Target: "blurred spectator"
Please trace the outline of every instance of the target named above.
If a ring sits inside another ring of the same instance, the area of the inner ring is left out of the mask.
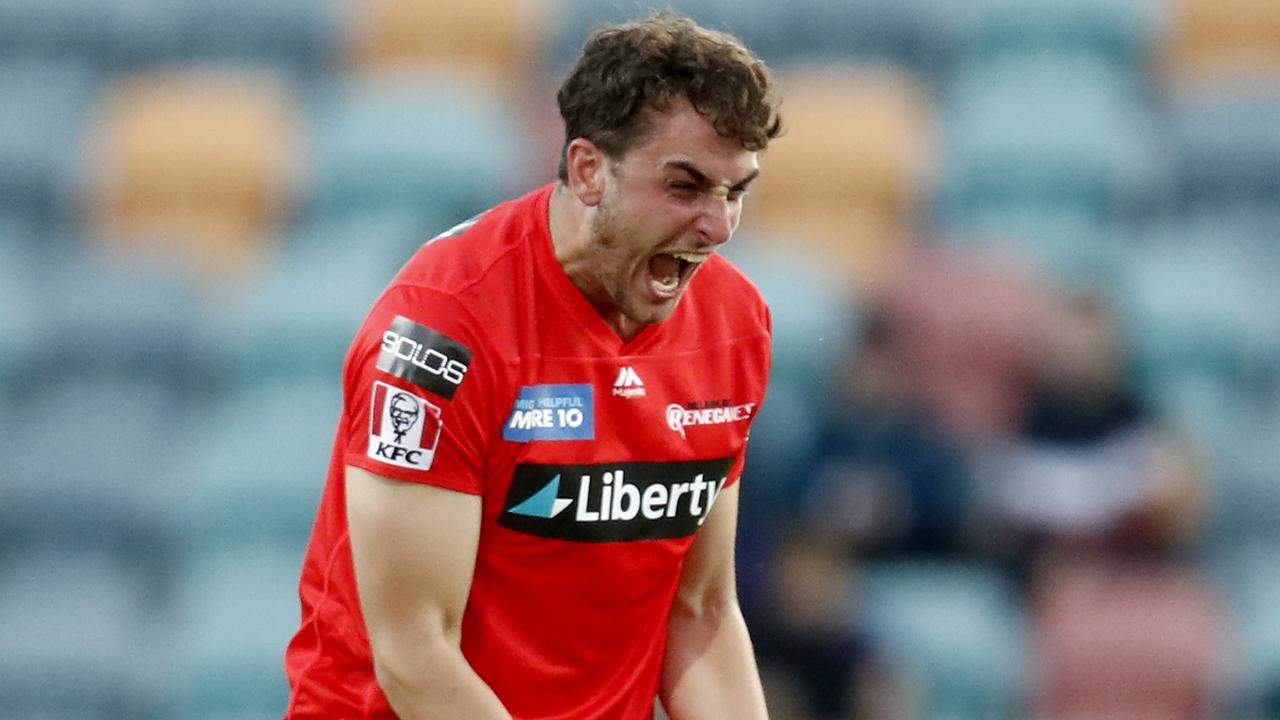
[[[1025,555],[1040,547],[1068,546],[1110,550],[1148,551],[1171,549],[1195,528],[1202,510],[1202,482],[1195,459],[1184,439],[1162,426],[1137,395],[1129,379],[1127,356],[1108,304],[1096,294],[1076,294],[1057,306],[1039,338],[1034,376],[1023,425],[1017,434],[982,451],[979,462],[981,482],[977,529],[979,543],[1000,554]]]
[[[893,327],[883,315],[870,318],[859,348],[837,388],[841,397],[840,411],[826,418],[819,430],[812,478],[801,511],[812,531],[827,538],[832,544],[861,552],[950,552],[956,549],[968,481],[965,462],[959,449],[931,419],[931,413],[914,391],[919,386],[901,357],[902,329]]]
[[[879,307],[894,336],[892,362],[900,366],[910,393],[949,439],[965,448],[976,447],[1008,434],[1021,423],[1022,400],[1029,386],[1035,335],[1041,330],[1050,300],[1029,271],[994,253],[973,250],[923,248],[906,258],[885,281],[871,291],[871,304]]]

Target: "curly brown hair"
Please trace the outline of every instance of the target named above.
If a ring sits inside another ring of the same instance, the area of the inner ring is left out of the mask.
[[[591,140],[609,157],[616,160],[649,131],[650,121],[646,109],[666,110],[674,100],[687,99],[698,112],[709,118],[719,135],[738,140],[746,150],[759,151],[781,133],[781,118],[767,66],[731,34],[706,29],[668,9],[639,22],[604,27],[589,37],[579,59],[558,90],[557,99],[567,134],[560,158],[559,178],[567,182],[567,147],[577,137]]]

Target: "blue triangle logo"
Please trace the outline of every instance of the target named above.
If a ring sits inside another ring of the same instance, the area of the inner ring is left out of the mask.
[[[553,518],[566,508],[572,501],[568,499],[562,499],[558,497],[560,480],[561,476],[558,474],[536,493],[524,501],[508,510],[510,513],[534,517],[547,518]]]

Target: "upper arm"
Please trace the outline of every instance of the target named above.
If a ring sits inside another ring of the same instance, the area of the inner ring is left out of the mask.
[[[481,522],[481,497],[433,486],[390,479],[353,466],[346,466],[346,496],[351,545],[360,601],[375,655],[385,650],[394,651],[397,639],[411,642],[427,637],[444,637],[456,646],[460,639],[460,628],[474,569]]]
[[[698,532],[683,566],[677,598],[678,604],[699,613],[736,603],[736,589],[734,555],[740,483],[735,483],[720,492],[711,511]]]

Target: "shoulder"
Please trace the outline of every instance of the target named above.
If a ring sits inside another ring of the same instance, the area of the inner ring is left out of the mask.
[[[548,188],[544,187],[496,206],[441,233],[425,242],[396,276],[391,284],[422,287],[450,295],[462,295],[477,285],[487,282],[504,282],[516,264],[518,256],[529,249],[531,235],[537,231],[537,223],[542,222],[539,213],[544,213]]]

